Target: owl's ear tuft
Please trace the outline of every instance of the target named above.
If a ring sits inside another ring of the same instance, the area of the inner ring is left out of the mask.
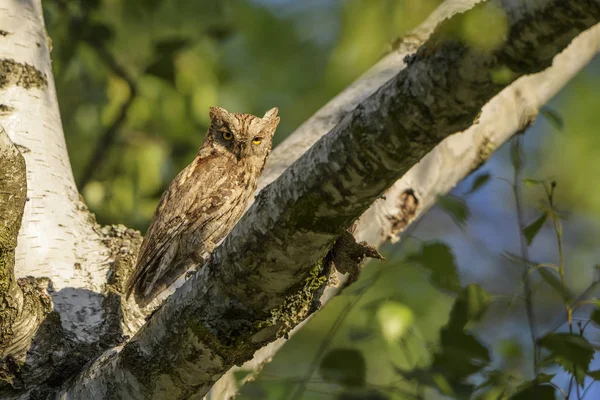
[[[229,116],[229,112],[223,108],[219,107],[210,107],[209,110],[209,115],[211,122],[217,121],[225,119]]]
[[[264,122],[265,126],[269,126],[270,127],[271,135],[273,135],[279,123],[280,119],[281,118],[277,117],[278,112],[278,108],[276,107],[267,111],[262,119]]]
[[[276,107],[273,108],[267,111],[263,117],[263,119],[272,119],[276,117],[278,113],[278,108]]]

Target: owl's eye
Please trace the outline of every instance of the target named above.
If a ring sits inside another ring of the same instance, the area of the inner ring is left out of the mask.
[[[262,142],[262,138],[258,137],[255,137],[252,142],[254,145],[258,145]]]
[[[223,131],[222,134],[223,139],[227,141],[229,141],[233,139],[233,134],[229,131]]]

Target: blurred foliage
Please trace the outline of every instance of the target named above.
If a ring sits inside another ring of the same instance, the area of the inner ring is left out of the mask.
[[[389,246],[385,254],[388,262],[371,265],[363,271],[358,282],[346,289],[300,331],[255,380],[241,387],[241,399],[411,399],[546,400],[559,398],[586,399],[597,398],[599,391],[590,391],[600,374],[593,361],[599,350],[600,301],[597,290],[600,285],[600,267],[593,267],[594,275],[581,290],[572,290],[565,277],[573,269],[566,261],[563,225],[564,214],[556,208],[557,182],[520,177],[529,158],[522,148],[521,138],[517,137],[510,143],[508,160],[515,172],[515,180],[496,179],[489,171],[473,173],[451,197],[462,207],[448,207],[448,196],[440,199],[437,209],[451,219],[459,231],[465,232],[473,221],[469,205],[470,199],[495,179],[510,184],[510,190],[519,197],[514,225],[520,228],[520,256],[505,250],[502,263],[508,266],[512,261],[520,268],[522,279],[514,279],[510,295],[489,293],[483,286],[496,287],[493,282],[460,284],[463,278],[454,250],[447,244],[439,241],[424,241],[416,237],[406,238],[401,246]],[[496,336],[509,325],[508,314],[512,309],[518,314],[526,314],[525,296],[531,296],[533,305],[542,303],[549,322],[539,320],[539,309],[535,309],[532,317],[533,341],[527,331],[529,327],[522,319],[509,337]],[[529,252],[542,234],[549,231],[554,237],[556,262],[534,262],[529,257]],[[524,191],[532,192],[542,189],[537,208],[543,214],[528,224],[522,217]],[[529,295],[522,288],[527,285],[535,288]],[[542,287],[553,293],[552,299],[546,296]]]
[[[149,222],[160,195],[177,172],[190,162],[201,143],[208,124],[208,106],[219,105],[236,112],[247,112],[260,115],[273,106],[279,107],[282,119],[275,138],[276,146],[301,123],[380,58],[392,41],[416,25],[438,4],[440,0],[353,0],[341,2],[332,0],[290,1],[210,0],[45,0],[43,4],[48,30],[53,41],[53,64],[62,118],[74,173],[84,197],[100,223],[121,223],[143,230]]]
[[[542,117],[525,136],[506,146],[456,188],[403,237],[402,244],[383,249],[388,262],[368,265],[357,282],[345,290],[293,337],[256,379],[244,384],[240,399],[457,399],[500,400],[509,399],[600,398],[593,384],[600,379],[600,366],[595,357],[599,347],[600,301],[597,297],[600,226],[600,192],[593,190],[599,161],[600,62],[594,62],[540,113]],[[394,40],[422,21],[441,0],[171,0],[44,0],[44,9],[48,30],[53,40],[53,63],[62,118],[74,173],[85,199],[100,223],[119,223],[145,230],[160,196],[172,178],[193,158],[208,125],[208,106],[219,105],[234,111],[261,115],[268,108],[278,105],[282,119],[275,140],[275,145],[382,56]],[[506,19],[493,6],[485,5],[450,31],[480,49],[494,49],[506,34]],[[526,285],[532,290],[534,341],[526,314]],[[510,71],[498,70],[496,80],[510,79]],[[242,382],[249,374],[241,370],[235,376]]]
[[[555,107],[560,107],[560,114],[551,108],[546,108],[544,116],[556,133],[550,139],[544,143],[544,155],[549,156],[549,161],[539,165],[541,176],[551,176],[562,184],[568,183],[568,190],[562,190],[558,192],[559,200],[590,214],[600,215],[600,192],[590,190],[590,183],[595,182],[600,165],[600,136],[598,132],[600,125],[600,98],[599,59],[592,67],[585,70],[572,81],[561,97],[557,99]]]

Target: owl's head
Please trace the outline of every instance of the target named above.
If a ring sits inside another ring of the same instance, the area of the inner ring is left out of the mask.
[[[266,112],[262,118],[250,114],[236,113],[231,113],[224,109],[219,107],[211,107],[209,112],[210,118],[210,125],[207,137],[212,147],[218,151],[234,156],[238,160],[264,162],[271,149],[273,136],[280,119],[277,117],[278,109],[273,108]]]

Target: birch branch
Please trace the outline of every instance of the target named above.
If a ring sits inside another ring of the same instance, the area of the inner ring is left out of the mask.
[[[561,53],[555,57],[551,67],[537,74],[522,77],[503,90],[484,106],[478,122],[466,130],[445,139],[412,168],[385,193],[385,198],[376,202],[360,217],[355,233],[357,241],[365,241],[377,248],[389,241],[397,241],[401,233],[412,223],[434,206],[438,198],[447,193],[463,179],[487,160],[490,155],[515,134],[524,131],[533,123],[542,107],[600,52],[600,24],[581,34]],[[426,39],[431,32],[427,30],[433,17],[447,15],[458,7],[465,7],[469,1],[445,1],[416,31],[426,36],[408,35],[409,46],[401,45],[397,54],[391,54],[356,83],[320,110],[315,116],[308,120],[291,137],[298,134],[319,137],[327,133],[327,127],[322,123],[343,114],[348,105],[369,95],[372,87],[384,82],[387,75],[404,68],[402,60],[410,51],[416,37]],[[232,373],[237,370],[253,371],[245,379],[255,376],[275,355],[288,339],[282,337],[257,351],[252,359],[240,367],[234,367],[213,386],[207,398],[216,400],[233,398],[238,389]],[[339,288],[331,286],[320,299],[323,305],[337,293]],[[308,321],[304,321],[291,331],[288,336],[293,336]],[[278,164],[289,162],[285,157],[274,157]],[[472,6],[479,1],[470,1]],[[310,137],[303,142],[310,142]],[[302,141],[294,139],[298,144]]]

